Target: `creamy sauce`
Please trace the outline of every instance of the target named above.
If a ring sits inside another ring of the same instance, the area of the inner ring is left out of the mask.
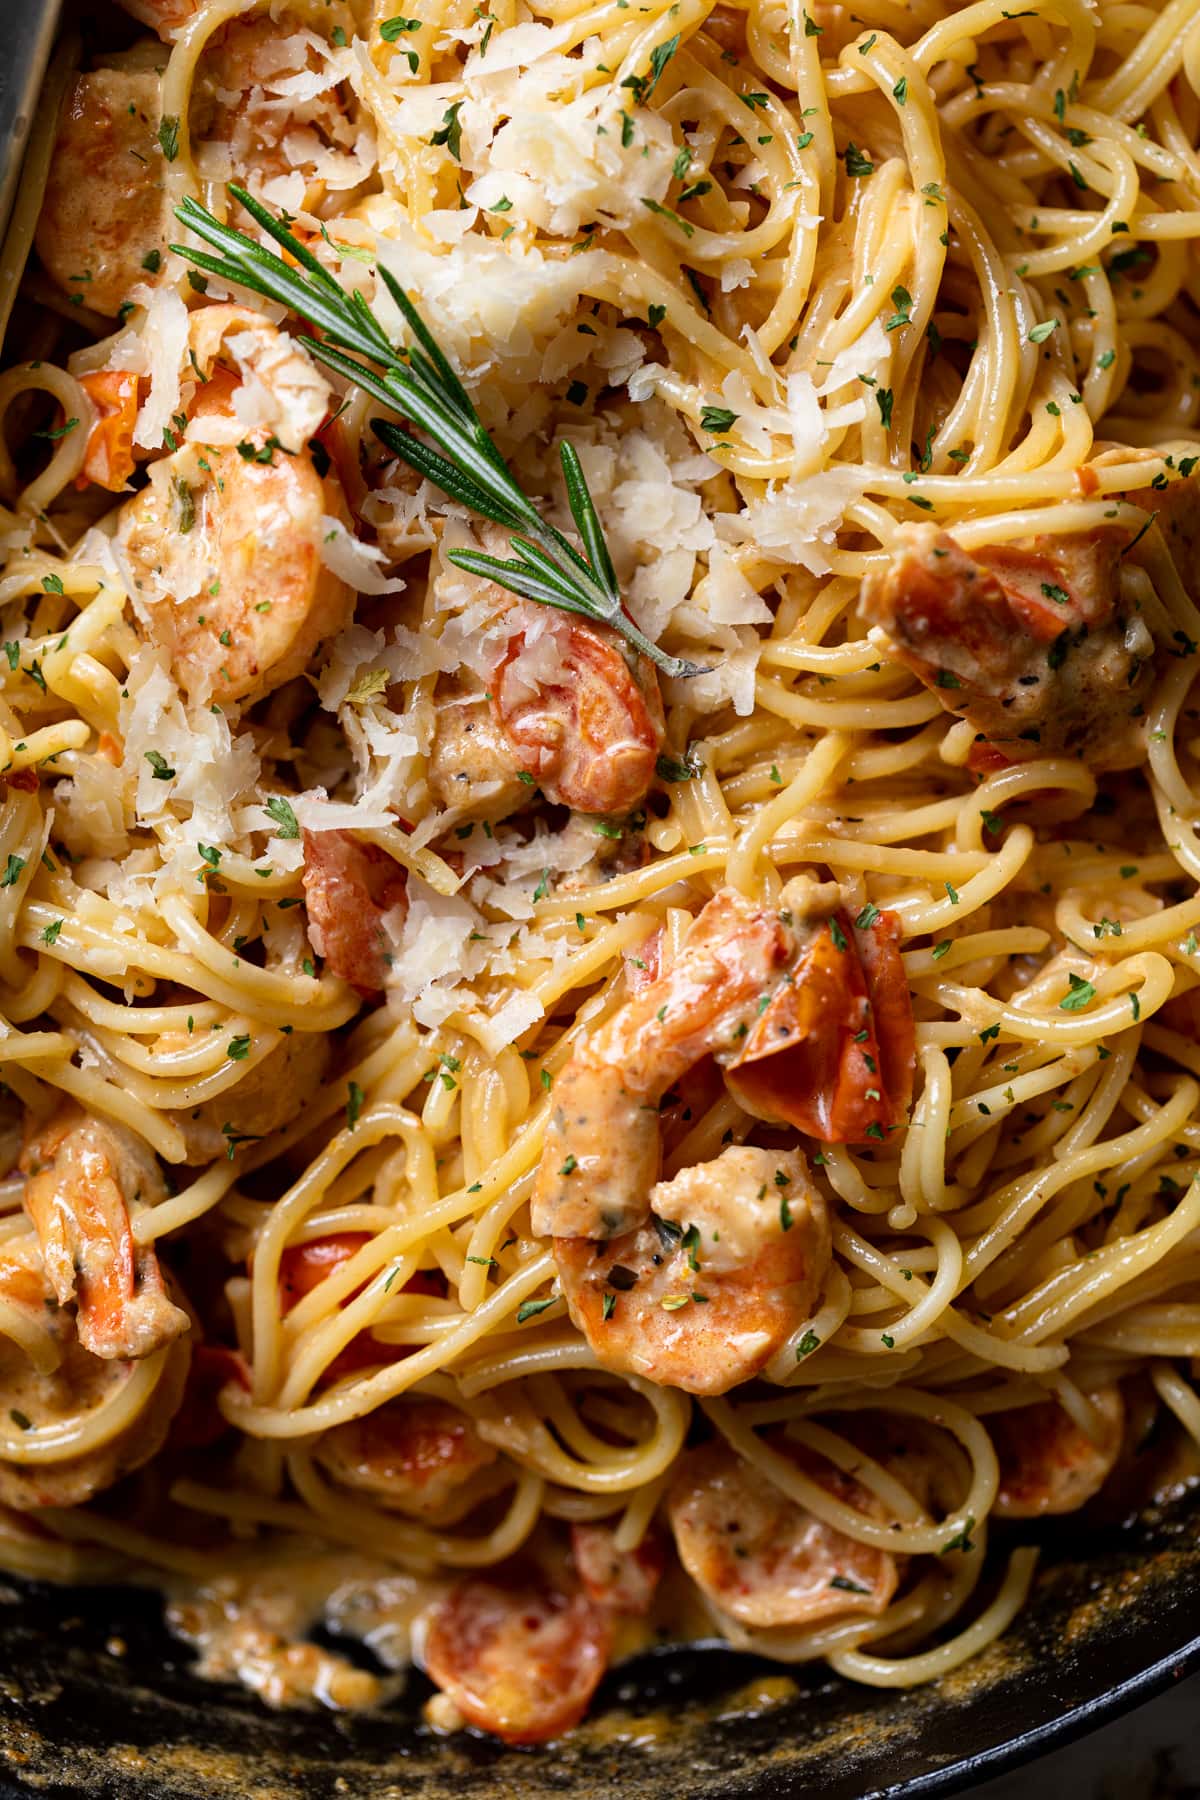
[[[402,1689],[404,1672],[411,1664],[414,1632],[420,1616],[442,1589],[376,1560],[346,1552],[299,1546],[277,1551],[206,1582],[173,1581],[167,1590],[168,1627],[199,1653],[194,1673],[207,1680],[238,1680],[272,1708],[322,1704],[334,1710],[359,1710],[384,1704]],[[348,1657],[308,1638],[318,1627],[364,1644],[388,1672],[382,1676],[359,1667]]]
[[[423,1642],[429,1612],[447,1590],[447,1582],[414,1575],[376,1558],[296,1540],[278,1540],[232,1553],[228,1569],[206,1581],[177,1576],[164,1583],[168,1629],[198,1653],[193,1672],[206,1681],[239,1681],[267,1705],[277,1709],[324,1707],[337,1711],[359,1711],[383,1706],[403,1691],[407,1670],[424,1665]],[[615,1665],[663,1644],[683,1644],[713,1637],[712,1623],[691,1583],[676,1569],[668,1569],[648,1616],[620,1616],[614,1623],[611,1659]],[[462,1728],[462,1717],[446,1694],[433,1694],[424,1708],[426,1723],[447,1733]],[[360,1667],[352,1657],[310,1639],[319,1630],[364,1647],[382,1667],[382,1674]]]

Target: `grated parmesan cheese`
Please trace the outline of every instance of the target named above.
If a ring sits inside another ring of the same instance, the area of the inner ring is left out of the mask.
[[[407,584],[401,578],[389,578],[382,573],[382,566],[387,560],[383,551],[358,539],[342,521],[325,514],[320,521],[318,553],[323,564],[341,580],[361,594],[378,595],[402,592]]]
[[[188,310],[178,291],[167,285],[152,287],[143,284],[134,289],[132,298],[146,310],[139,327],[122,335],[112,347],[107,366],[150,376],[150,389],[138,413],[134,433],[134,444],[150,450],[161,450],[172,415],[179,410],[181,394],[181,373],[186,357],[188,330]]]

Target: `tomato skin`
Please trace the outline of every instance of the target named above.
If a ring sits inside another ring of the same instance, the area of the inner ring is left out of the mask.
[[[638,658],[636,673],[610,635],[572,618],[557,616],[538,623],[543,634],[552,636],[561,671],[560,680],[541,682],[531,693],[516,665],[528,639],[525,629],[514,632],[492,680],[492,713],[520,767],[535,779],[548,800],[588,814],[618,814],[636,807],[647,795],[666,728],[657,676],[647,658]]]
[[[749,1031],[736,1061],[726,1069],[726,1081],[737,1100],[756,1115],[781,1120],[824,1142],[854,1143],[881,1136],[904,1119],[910,1099],[915,1061],[915,1038],[910,995],[898,949],[899,927],[896,915],[882,911],[870,927],[859,928],[841,911],[814,933],[787,981],[780,985]]]
[[[612,1641],[606,1613],[581,1592],[570,1594],[554,1588],[534,1566],[511,1565],[505,1569],[460,1580],[432,1612],[426,1633],[424,1657],[427,1674],[453,1701],[467,1723],[514,1746],[541,1743],[559,1736],[580,1721],[605,1670]]]
[[[279,1266],[279,1302],[281,1311],[285,1314],[301,1299],[311,1292],[328,1276],[350,1259],[370,1239],[367,1233],[345,1232],[286,1248],[282,1253]]]
[[[168,1441],[172,1448],[184,1450],[209,1448],[220,1440],[231,1428],[219,1409],[216,1397],[230,1381],[236,1382],[248,1393],[251,1385],[248,1366],[241,1352],[223,1344],[205,1342],[194,1346],[181,1408],[172,1422]]]
[[[1012,760],[997,746],[984,741],[979,741],[972,744],[967,757],[967,766],[972,773],[986,776],[1014,766]]]
[[[650,932],[634,950],[627,950],[623,954],[626,988],[630,997],[640,996],[662,973],[664,928],[660,925]]]
[[[900,920],[894,912],[882,911],[869,928],[853,927],[854,939],[867,982],[879,1052],[879,1063],[891,1115],[887,1123],[895,1125],[904,1121],[911,1101],[916,1059],[915,1029],[910,991],[899,948],[901,939]]]
[[[280,1259],[278,1285],[280,1311],[286,1314],[329,1275],[349,1261],[371,1238],[367,1233],[345,1232],[286,1248]],[[397,1346],[384,1346],[365,1329],[350,1341],[324,1372],[318,1386],[405,1353]],[[403,1291],[442,1298],[446,1291],[446,1284],[439,1271],[418,1270],[404,1285]]]
[[[114,493],[124,489],[135,468],[132,444],[138,406],[138,376],[128,371],[100,370],[80,377],[80,382],[96,410],[97,416],[89,434],[81,473],[76,479],[76,486],[83,488],[92,482]]]

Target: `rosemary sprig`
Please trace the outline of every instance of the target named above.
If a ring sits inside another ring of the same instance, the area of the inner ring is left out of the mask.
[[[563,442],[560,453],[569,506],[586,555],[545,519],[522,491],[476,411],[461,381],[406,293],[381,263],[377,271],[410,330],[412,343],[395,347],[359,292],[348,294],[287,226],[240,186],[230,183],[229,192],[299,266],[293,267],[239,230],[221,223],[191,197],[174,210],[177,218],[216,251],[216,255],[175,244],[171,249],[204,271],[284,305],[322,332],[322,338],[300,338],[319,361],[354,383],[426,435],[421,439],[388,419],[372,419],[372,429],[388,449],[449,496],[510,531],[509,559],[461,549],[448,552],[450,562],[531,600],[608,624],[670,676],[690,676],[704,671],[700,665],[666,654],[644,635],[623,608],[614,568],[575,448]]]

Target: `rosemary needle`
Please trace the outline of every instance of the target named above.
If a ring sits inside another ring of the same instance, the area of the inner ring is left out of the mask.
[[[387,448],[448,495],[511,532],[508,559],[462,549],[448,552],[450,562],[531,600],[606,623],[671,677],[704,673],[702,666],[667,654],[646,638],[624,609],[603,531],[574,446],[562,442],[560,453],[569,506],[586,556],[544,518],[520,487],[476,411],[465,388],[405,291],[381,263],[376,271],[407,323],[413,342],[395,347],[359,292],[347,293],[285,223],[239,186],[230,183],[229,192],[269,236],[295,259],[296,268],[239,230],[223,224],[190,196],[175,211],[176,217],[219,254],[172,244],[173,251],[203,270],[281,303],[324,334],[300,339],[320,362],[354,383],[426,435],[421,439],[388,419],[372,419],[372,428]]]

